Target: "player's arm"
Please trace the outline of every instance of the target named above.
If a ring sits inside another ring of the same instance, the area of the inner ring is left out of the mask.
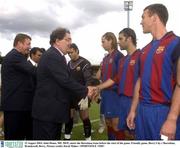
[[[98,90],[99,88],[99,91],[107,88],[112,86],[115,82],[111,79],[109,79],[97,86]]]
[[[175,139],[176,127],[176,123],[179,115],[180,107],[180,98],[179,100],[180,94],[180,59],[179,57],[177,64],[177,84],[176,84],[174,92],[172,97],[172,101],[169,113],[166,120],[161,129],[161,134],[167,136],[169,140],[171,140]]]
[[[127,125],[129,128],[130,129],[134,129],[135,127],[135,125],[134,120],[136,115],[136,111],[139,101],[139,97],[140,83],[140,78],[138,78],[138,79],[135,86],[134,91],[134,93],[131,106],[128,116],[126,120],[127,121]]]

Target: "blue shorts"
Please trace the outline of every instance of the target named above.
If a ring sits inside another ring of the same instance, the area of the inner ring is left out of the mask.
[[[120,106],[119,105],[119,97],[117,93],[115,91],[111,90],[104,90],[102,92],[101,90],[101,95],[102,99],[101,102],[101,106],[100,110],[102,115],[103,113],[105,117],[108,118],[114,118],[119,117]]]
[[[160,132],[161,128],[167,117],[170,107],[165,105],[157,104],[145,104],[141,102],[138,107],[136,119],[136,123],[135,134],[137,140],[161,140],[160,137]],[[179,122],[177,125],[176,135],[176,139],[179,139],[180,133],[180,120],[177,121]]]
[[[132,100],[132,98],[130,97],[126,97],[128,96],[121,95],[120,97],[119,95],[120,105],[120,111],[119,120],[120,118],[119,122],[120,120],[118,127],[119,129],[126,130],[128,129],[127,125],[126,120],[127,117],[131,106]]]

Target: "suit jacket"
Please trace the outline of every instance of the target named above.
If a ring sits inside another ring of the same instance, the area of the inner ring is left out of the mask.
[[[88,91],[86,87],[76,82],[71,76],[64,58],[56,48],[52,47],[50,47],[42,56],[39,63],[38,62],[37,73],[37,84],[36,91],[33,104],[33,108],[32,113],[33,117],[39,120],[60,123],[67,122],[69,118],[70,112],[69,107],[70,109],[70,99],[72,99],[73,98],[69,96],[72,92],[79,96],[80,98],[84,98],[87,94]]]
[[[32,65],[27,62],[27,58],[22,54],[15,49],[12,49],[5,57],[3,60],[2,65],[1,72],[2,86],[1,90],[2,100],[2,107],[4,111],[31,111],[32,107],[33,91],[33,87],[32,76],[35,76],[36,70]]]
[[[32,82],[33,86],[33,98],[35,93],[36,87],[37,81],[36,83],[37,79],[36,81],[36,75],[34,76],[35,75],[31,76],[31,79],[33,83]],[[33,65],[29,59],[28,62],[31,66],[32,66],[36,68],[37,67]]]

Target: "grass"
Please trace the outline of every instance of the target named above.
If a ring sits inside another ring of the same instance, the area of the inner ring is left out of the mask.
[[[107,140],[107,134],[105,130],[102,134],[100,134],[98,133],[99,123],[99,105],[96,103],[92,103],[89,111],[92,127],[92,128],[94,131],[91,136],[92,140]],[[81,123],[80,119],[78,124],[75,124],[75,125],[72,132],[72,140],[84,140],[84,137],[83,132],[84,134],[82,122]]]

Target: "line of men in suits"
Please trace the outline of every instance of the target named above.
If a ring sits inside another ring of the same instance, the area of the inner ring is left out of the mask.
[[[84,100],[87,96],[93,99],[94,91],[94,87],[89,86],[87,87],[75,81],[71,76],[64,56],[67,54],[71,43],[71,35],[69,30],[65,28],[57,28],[51,33],[50,38],[50,48],[46,52],[41,55],[39,48],[36,57],[33,57],[33,53],[34,49],[32,49],[30,55],[30,59],[27,61],[27,56],[31,47],[31,37],[26,34],[17,34],[14,40],[13,48],[5,57],[2,63],[1,75],[2,77],[2,108],[4,112],[4,122],[5,140],[22,140],[26,139],[29,140],[33,139],[38,140],[54,140],[60,139],[61,135],[61,131],[62,123],[66,123],[69,119],[70,109],[69,111],[71,97],[70,92],[76,94],[81,102],[80,106],[84,105]],[[40,57],[41,57],[41,61],[34,61],[31,59]],[[36,68],[36,62],[39,62]]]

